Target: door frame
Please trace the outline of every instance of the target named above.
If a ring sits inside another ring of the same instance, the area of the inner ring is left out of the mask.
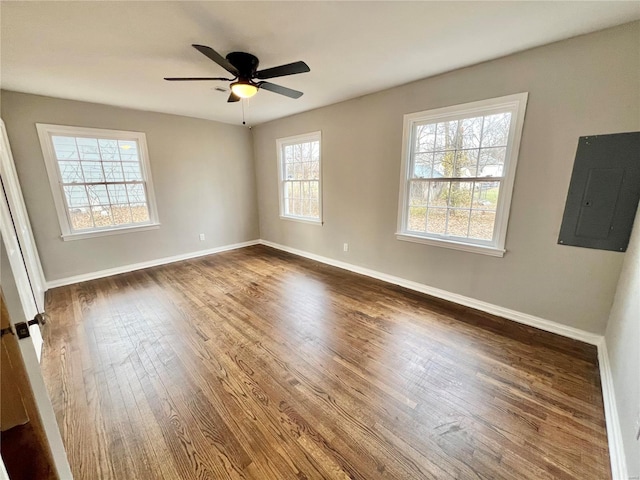
[[[27,314],[31,320],[38,312],[45,312],[45,299],[46,283],[28,215],[21,188],[18,179],[4,121],[0,118],[0,176],[5,192],[9,210],[17,234],[18,242],[24,261],[33,295],[29,295],[35,302],[36,312]],[[25,313],[33,311],[30,307]],[[21,295],[29,293],[25,290]]]
[[[10,317],[11,327],[15,333],[15,323],[30,321],[38,313],[37,296],[32,291],[32,285],[41,282],[42,290],[42,303],[44,303],[44,283],[41,270],[33,263],[29,268],[28,264],[39,260],[31,232],[14,168],[6,168],[8,159],[13,167],[13,162],[3,123],[1,123],[2,135],[0,139],[1,174],[0,179],[0,231],[9,261],[9,265],[0,265],[3,268],[9,268],[18,291],[22,312],[15,313]],[[33,392],[37,409],[53,459],[54,466],[60,479],[68,480],[73,478],[56,418],[44,381],[35,347],[30,336],[17,341],[31,389]],[[34,269],[36,277],[33,284],[30,280],[28,268]],[[18,213],[12,218],[11,201],[18,206]],[[21,248],[20,237],[26,237],[25,248]],[[22,256],[31,249],[30,260]],[[26,221],[25,225],[18,227],[16,221]],[[19,198],[14,197],[16,192],[20,194]],[[10,188],[12,193],[4,190]],[[13,200],[8,197],[14,195]]]

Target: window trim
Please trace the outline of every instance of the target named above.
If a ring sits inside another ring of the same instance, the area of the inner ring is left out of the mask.
[[[413,113],[404,115],[400,183],[396,239],[500,257],[504,257],[506,235],[523,127],[528,96],[526,92],[511,95]],[[479,240],[467,241],[463,238],[432,234],[419,235],[404,229],[407,220],[410,171],[414,125],[418,123],[435,123],[446,120],[453,120],[491,113],[493,111],[512,111],[512,120],[507,145],[502,185],[496,208],[496,219],[494,229],[494,239],[490,241]]]
[[[155,229],[160,227],[146,141],[146,135],[142,132],[116,130],[49,124],[36,123],[36,126],[58,219],[61,230],[61,238],[66,241],[90,238]],[[74,232],[71,226],[68,209],[64,197],[64,192],[53,144],[52,139],[54,135],[121,140],[135,140],[138,144],[138,150],[141,170],[147,198],[147,206],[149,213],[149,222],[113,227],[94,228],[90,230]]]
[[[303,134],[276,139],[277,153],[277,158],[279,210],[279,215],[280,219],[316,225],[323,225],[323,183],[322,179],[323,175],[322,170],[322,133],[320,130]],[[282,152],[284,146],[292,145],[307,142],[310,141],[319,141],[319,161],[318,198],[319,216],[317,219],[312,217],[305,217],[293,215],[288,215],[284,213],[284,192],[283,161]]]

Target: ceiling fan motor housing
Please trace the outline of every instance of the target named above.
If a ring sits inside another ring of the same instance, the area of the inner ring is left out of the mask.
[[[226,55],[226,59],[239,71],[239,79],[249,82],[254,76],[259,64],[259,61],[257,57],[251,54],[243,52],[232,52]]]

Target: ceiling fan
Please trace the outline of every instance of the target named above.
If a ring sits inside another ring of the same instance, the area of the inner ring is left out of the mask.
[[[208,46],[193,44],[193,47],[232,74],[234,78],[214,77],[164,77],[168,81],[231,81],[231,93],[227,101],[236,102],[243,98],[249,98],[256,94],[259,88],[296,99],[302,96],[302,92],[278,85],[264,80],[272,78],[308,72],[311,70],[306,63],[301,61],[261,70],[257,70],[259,63],[258,58],[251,54],[243,52],[231,52],[225,58]]]

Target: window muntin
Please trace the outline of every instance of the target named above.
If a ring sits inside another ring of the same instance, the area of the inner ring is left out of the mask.
[[[141,133],[38,124],[38,129],[48,172],[57,208],[63,236],[92,236],[130,229],[157,225],[157,219],[146,150],[145,136]]]
[[[320,131],[308,134],[285,138],[277,140],[279,181],[280,185],[280,216],[284,218],[320,223],[322,218],[321,189],[321,136]]]
[[[503,251],[508,212],[527,94],[516,95],[405,116],[405,135],[398,238],[429,243],[475,246]]]

